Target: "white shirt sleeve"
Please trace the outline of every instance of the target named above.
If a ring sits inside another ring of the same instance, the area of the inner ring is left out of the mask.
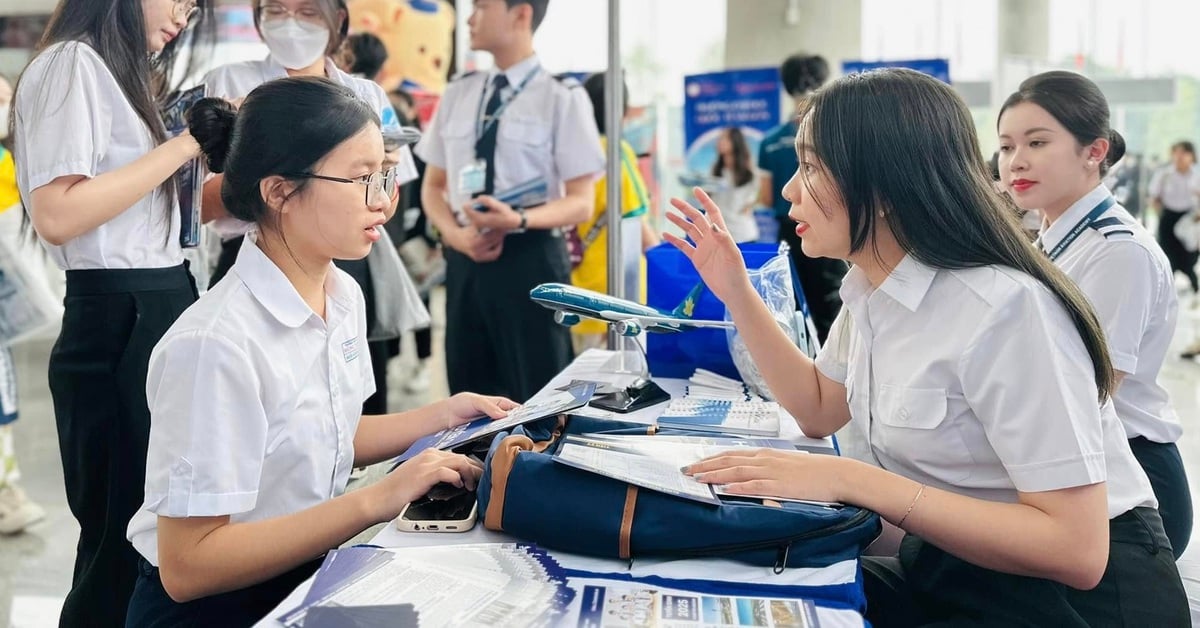
[[[1148,187],[1148,192],[1151,197],[1161,200],[1166,174],[1165,169],[1160,169],[1159,171],[1155,172]]]
[[[259,390],[261,385],[250,357],[231,341],[197,330],[167,338],[157,346],[150,360],[147,382],[147,400],[151,415],[145,491],[147,509],[161,516],[178,517],[233,515],[252,510],[257,502],[261,472],[267,444],[268,423]]]
[[[110,142],[113,119],[114,99],[125,97],[113,91],[101,77],[108,72],[99,57],[87,46],[73,42],[44,52],[32,62],[22,76],[16,102],[18,135],[21,147],[16,168],[28,182],[28,190],[32,192],[62,176],[75,175],[94,177]]]
[[[1075,280],[1090,301],[1104,329],[1114,368],[1129,375],[1136,372],[1141,341],[1153,312],[1158,291],[1159,275],[1150,252],[1134,241],[1109,242],[1100,254],[1091,260]]]
[[[447,169],[447,159],[443,134],[446,120],[452,114],[450,110],[453,100],[460,92],[456,85],[452,84],[447,86],[446,91],[441,99],[428,127],[415,148],[415,152],[427,165],[431,165],[443,170]]]
[[[1006,470],[1016,490],[1023,492],[1042,492],[1105,482],[1106,472],[1099,397],[1090,358],[1066,311],[1051,293],[1024,289],[994,309],[988,319],[980,322],[979,330],[958,364],[963,393],[970,408],[981,423],[989,443]]]
[[[598,177],[604,173],[606,158],[600,147],[600,141],[591,104],[584,89],[577,87],[571,87],[559,102],[554,123],[554,161],[559,175],[564,182],[586,175]]]
[[[831,326],[827,339],[815,359],[815,366],[821,374],[834,381],[844,385],[847,377],[849,356],[853,332],[853,324],[851,316],[844,306],[839,312]]]

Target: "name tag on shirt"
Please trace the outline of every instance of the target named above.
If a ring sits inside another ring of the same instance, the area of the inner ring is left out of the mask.
[[[459,194],[466,196],[470,196],[483,192],[485,188],[486,178],[486,165],[481,161],[477,161],[462,168],[459,174],[458,182]]]
[[[356,359],[359,355],[359,348],[357,342],[357,338],[353,338],[342,343],[342,348],[345,361],[348,363]]]

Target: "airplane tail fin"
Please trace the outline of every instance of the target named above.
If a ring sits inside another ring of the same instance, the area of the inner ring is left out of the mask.
[[[672,316],[683,318],[693,318],[696,303],[705,288],[705,284],[701,281],[695,285],[683,300],[672,312]]]

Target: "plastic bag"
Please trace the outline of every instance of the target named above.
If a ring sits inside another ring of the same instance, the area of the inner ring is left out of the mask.
[[[1190,212],[1178,220],[1174,226],[1173,231],[1174,235],[1188,252],[1195,252],[1200,250],[1200,222],[1196,221],[1200,217],[1194,212]]]

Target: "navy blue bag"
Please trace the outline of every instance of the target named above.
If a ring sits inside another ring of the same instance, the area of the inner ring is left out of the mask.
[[[855,558],[878,536],[881,527],[878,514],[852,506],[836,508],[790,502],[764,503],[760,500],[725,500],[720,507],[675,497],[554,462],[553,455],[563,433],[647,433],[652,426],[581,420],[577,417],[551,424],[541,422],[494,437],[477,491],[480,516],[486,527],[552,549],[607,558],[632,559],[636,557],[686,558],[727,558],[755,565],[774,567],[777,573],[789,567],[824,567]],[[553,440],[535,440],[549,435]]]

